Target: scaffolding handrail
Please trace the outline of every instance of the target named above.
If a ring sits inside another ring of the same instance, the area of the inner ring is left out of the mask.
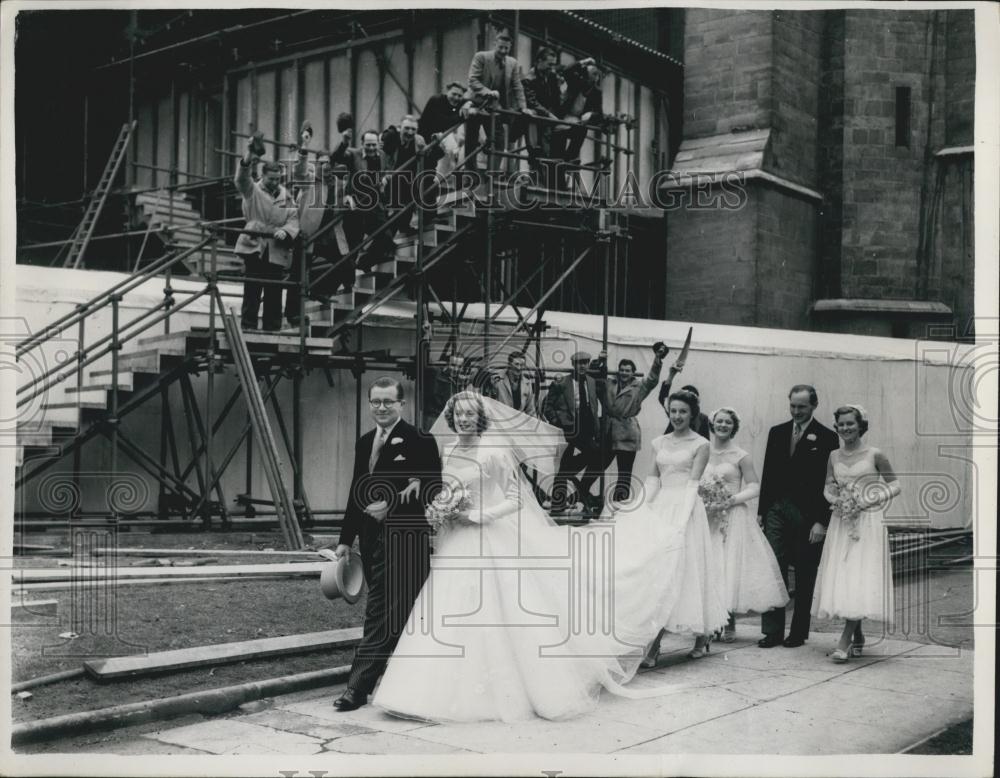
[[[20,343],[15,352],[18,359],[54,337],[58,336],[95,311],[105,307],[112,302],[112,298],[116,296],[121,297],[165,270],[169,269],[193,253],[203,249],[215,240],[215,236],[211,235],[200,242],[173,255],[168,255],[139,273],[134,273],[90,300],[77,306],[76,310],[65,315],[38,333],[29,337]]]

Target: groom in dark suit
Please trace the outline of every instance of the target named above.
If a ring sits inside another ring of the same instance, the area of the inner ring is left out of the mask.
[[[355,538],[359,539],[360,551],[368,589],[362,637],[356,650],[346,691],[333,705],[340,711],[353,710],[365,704],[399,639],[416,598],[429,572],[429,548],[430,528],[423,514],[431,493],[441,477],[441,464],[436,443],[400,417],[405,402],[402,385],[393,378],[383,377],[376,380],[369,389],[369,402],[375,429],[362,436],[356,444],[354,472],[338,546],[335,553],[338,558],[349,552]]]
[[[757,644],[764,649],[780,645],[791,648],[802,646],[809,634],[811,602],[824,539],[830,518],[830,508],[823,495],[829,453],[839,447],[838,435],[812,417],[819,401],[815,389],[808,385],[795,385],[789,394],[790,421],[771,428],[766,448],[758,510],[758,519],[774,552],[787,586],[789,563],[795,568],[794,611],[788,637],[784,638],[785,608],[775,608],[763,614],[761,620],[763,637]]]

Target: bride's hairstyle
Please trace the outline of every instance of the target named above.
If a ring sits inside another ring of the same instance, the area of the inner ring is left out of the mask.
[[[445,419],[449,428],[453,431],[457,432],[454,421],[454,410],[455,404],[459,401],[465,401],[469,402],[475,406],[477,413],[477,432],[481,434],[486,431],[489,425],[489,420],[486,414],[482,398],[478,393],[469,391],[464,391],[452,396],[447,403],[444,412]]]
[[[715,420],[718,414],[725,413],[731,418],[733,426],[731,437],[734,437],[738,431],[740,426],[740,419],[737,413],[733,408],[727,407],[721,407],[712,412],[710,418],[710,422],[713,432]]]
[[[854,414],[859,427],[859,436],[863,436],[869,429],[869,425],[867,415],[860,406],[850,405],[846,405],[838,408],[834,413],[834,420],[836,424],[840,416],[848,414]]]
[[[675,400],[683,402],[690,408],[692,420],[692,424],[698,416],[700,412],[700,404],[698,395],[686,390],[682,390],[671,393],[667,399],[667,409],[669,412],[669,404]]]

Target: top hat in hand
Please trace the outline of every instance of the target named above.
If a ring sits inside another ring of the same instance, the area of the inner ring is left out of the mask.
[[[266,152],[263,141],[263,132],[259,131],[253,132],[253,134],[249,144],[249,150],[252,155],[258,157],[263,157]]]
[[[336,125],[338,133],[343,133],[344,131],[349,129],[354,130],[354,119],[351,113],[343,112],[338,115],[336,121]]]

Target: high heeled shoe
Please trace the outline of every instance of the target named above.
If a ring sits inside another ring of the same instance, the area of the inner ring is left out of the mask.
[[[711,636],[704,638],[704,642],[702,642],[703,638],[698,638],[694,647],[687,655],[689,659],[700,659],[710,653]]]
[[[839,648],[837,648],[832,652],[831,656],[831,660],[836,663],[844,663],[848,661],[850,655],[849,652]]]
[[[640,667],[644,669],[656,668],[660,653],[658,647],[655,652],[648,652],[640,662]]]
[[[724,643],[732,643],[736,641],[735,632],[735,627],[731,627],[727,625],[724,630],[720,639]]]
[[[850,658],[858,658],[862,657],[863,653],[864,641],[862,641],[850,644],[848,651]]]

